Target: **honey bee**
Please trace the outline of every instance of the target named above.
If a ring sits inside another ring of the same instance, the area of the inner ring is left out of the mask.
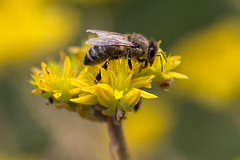
[[[141,68],[145,68],[149,65],[148,64],[152,65],[155,59],[159,52],[157,51],[159,50],[158,43],[153,39],[148,40],[143,36],[140,34],[135,33],[131,34],[122,34],[114,32],[98,30],[92,29],[90,29],[85,32],[88,32],[95,33],[99,36],[97,38],[93,38],[86,41],[85,43],[90,45],[94,45],[87,53],[84,58],[84,65],[93,65],[98,64],[105,61],[105,63],[103,66],[106,70],[107,66],[106,60],[116,59],[120,58],[124,58],[128,59],[128,64],[130,69],[132,69],[131,59],[134,58],[141,62],[142,64]],[[101,79],[100,75],[99,74],[96,78],[97,80]],[[162,59],[160,55],[161,60],[162,62]]]

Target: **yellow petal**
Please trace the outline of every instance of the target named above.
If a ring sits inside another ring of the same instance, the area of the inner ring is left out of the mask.
[[[47,66],[46,63],[42,62],[41,65],[42,70],[44,71]]]
[[[95,94],[95,90],[97,86],[86,86],[88,87],[81,88],[81,91],[89,92]]]
[[[131,86],[137,88],[146,88],[144,87],[148,88],[151,88],[150,82],[151,84],[152,80],[155,76],[156,75],[150,75],[148,76],[140,77],[132,80],[131,82]]]
[[[104,83],[108,83],[109,75],[107,71],[103,68],[101,68],[101,72],[102,82]]]
[[[169,70],[171,70],[175,68],[179,65],[180,65],[181,61],[180,59],[182,58],[179,56],[174,56],[170,57],[170,59],[168,65]]]
[[[189,79],[189,77],[183,74],[175,72],[170,72],[169,71],[168,76],[175,78],[184,79]]]
[[[79,79],[85,79],[85,76],[88,71],[89,67],[88,65],[87,67],[85,67],[77,77],[77,79],[81,80]]]
[[[56,98],[54,99],[58,99],[62,94],[62,92],[58,91],[54,91],[57,92],[52,95]]]
[[[141,97],[148,99],[157,98],[157,96],[153,94],[149,93],[145,91],[141,90]]]
[[[170,70],[174,69],[175,68],[179,65],[180,65],[181,61],[179,60],[175,61],[173,61],[172,66],[171,65]]]
[[[120,105],[122,109],[130,111],[132,108],[133,107],[139,102],[141,94],[141,91],[138,89],[133,89],[131,90],[121,98]]]
[[[124,81],[123,88],[124,89],[125,88],[129,88],[129,86],[131,82],[132,77],[134,72],[130,72],[130,73]],[[128,67],[128,66],[127,65],[127,67]]]
[[[113,93],[113,89],[107,84],[101,84],[97,85],[95,89],[95,93],[99,102],[104,106],[107,107],[115,107],[115,98]]]
[[[123,76],[121,71],[116,72],[117,75],[116,76],[115,86],[116,88],[120,88],[122,86],[123,82],[123,77],[122,79]]]
[[[108,69],[109,73],[110,72],[110,77],[111,81],[110,79],[111,85],[112,86],[114,86],[118,80],[119,79],[117,79],[115,74],[112,70]],[[109,71],[109,70],[110,70],[110,71]]]
[[[88,86],[89,85],[81,80],[77,79],[72,79],[71,82],[73,85],[81,88],[82,87]]]
[[[42,73],[42,69],[41,71],[40,69],[36,67],[32,67],[31,70],[32,72],[37,74]]]
[[[82,90],[80,88],[75,88],[70,90],[67,92],[71,95],[75,95],[77,94]]]
[[[37,85],[40,89],[46,91],[47,92],[51,92],[52,90],[53,89],[49,86],[42,82],[38,82]]]
[[[69,58],[68,55],[65,59],[63,67],[63,71],[68,75],[66,76],[72,76],[70,75],[71,67],[71,63]]]
[[[156,72],[158,70],[152,66],[153,67],[149,67],[150,70],[154,72]]]
[[[161,76],[165,79],[170,79],[170,78],[166,73],[162,72],[161,71]]]
[[[115,99],[119,99],[122,98],[123,94],[123,91],[119,91],[116,89],[115,88],[114,93]]]
[[[176,61],[181,59],[181,56],[171,56],[171,60],[172,60]]]
[[[95,95],[91,94],[86,94],[88,95],[79,96],[78,98],[74,98],[70,99],[71,102],[80,103],[80,104],[89,105],[93,105],[97,103],[97,99]]]
[[[33,91],[32,89],[32,93],[37,95],[41,95],[42,93],[42,91],[38,89],[34,89]]]

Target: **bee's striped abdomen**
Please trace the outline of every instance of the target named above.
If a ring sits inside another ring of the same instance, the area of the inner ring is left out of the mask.
[[[107,59],[106,57],[106,53],[104,51],[102,46],[95,46],[91,48],[87,53],[84,58],[84,65],[93,65],[101,62],[105,60],[103,59]]]
[[[118,56],[122,54],[122,51],[120,47],[118,46],[93,46],[87,53],[84,58],[84,65],[94,65],[104,61],[111,57],[116,56]]]

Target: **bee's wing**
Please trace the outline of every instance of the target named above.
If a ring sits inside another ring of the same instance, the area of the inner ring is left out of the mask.
[[[94,30],[90,29],[92,30],[87,30],[87,32],[95,33],[99,35],[99,37],[90,39],[84,43],[91,45],[103,46],[104,45],[116,45],[127,46],[134,47],[135,46],[132,42],[128,41],[128,36],[126,34],[122,34],[114,32],[103,31],[99,30]]]
[[[89,29],[85,31],[88,32],[89,32],[97,34],[100,36],[114,35],[124,36],[124,34],[122,34],[114,32],[100,30],[94,29]]]
[[[136,46],[132,43],[126,40],[118,39],[120,38],[110,37],[96,37],[98,38],[94,38],[90,39],[84,43],[91,45],[102,46],[111,45],[126,46],[132,47]]]

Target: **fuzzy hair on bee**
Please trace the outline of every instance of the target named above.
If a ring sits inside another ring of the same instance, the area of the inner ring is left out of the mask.
[[[142,61],[147,61],[151,65],[154,61],[157,55],[158,51],[158,43],[153,39],[148,40],[143,36],[140,34],[135,33],[131,34],[122,34],[114,32],[105,31],[99,30],[90,29],[86,31],[89,32],[98,34],[98,37],[96,38],[89,39],[86,43],[93,46],[87,53],[84,59],[84,64],[87,65],[95,65],[107,60],[108,58],[115,57],[120,57],[129,58],[128,56],[132,58],[141,59],[139,58],[145,59]],[[128,55],[129,49],[131,51],[130,55]]]
[[[93,46],[87,53],[84,58],[84,65],[95,65],[101,63],[105,61],[105,63],[103,66],[106,70],[106,60],[116,59],[120,58],[124,58],[128,59],[129,68],[132,69],[131,59],[133,58],[138,60],[138,61],[142,63],[142,67],[140,68],[145,68],[149,65],[151,66],[156,58],[159,49],[158,44],[153,38],[149,40],[142,35],[140,34],[135,33],[131,34],[123,34],[114,32],[98,30],[92,29],[90,29],[86,32],[94,33],[98,35],[98,37],[87,40],[85,43]]]

